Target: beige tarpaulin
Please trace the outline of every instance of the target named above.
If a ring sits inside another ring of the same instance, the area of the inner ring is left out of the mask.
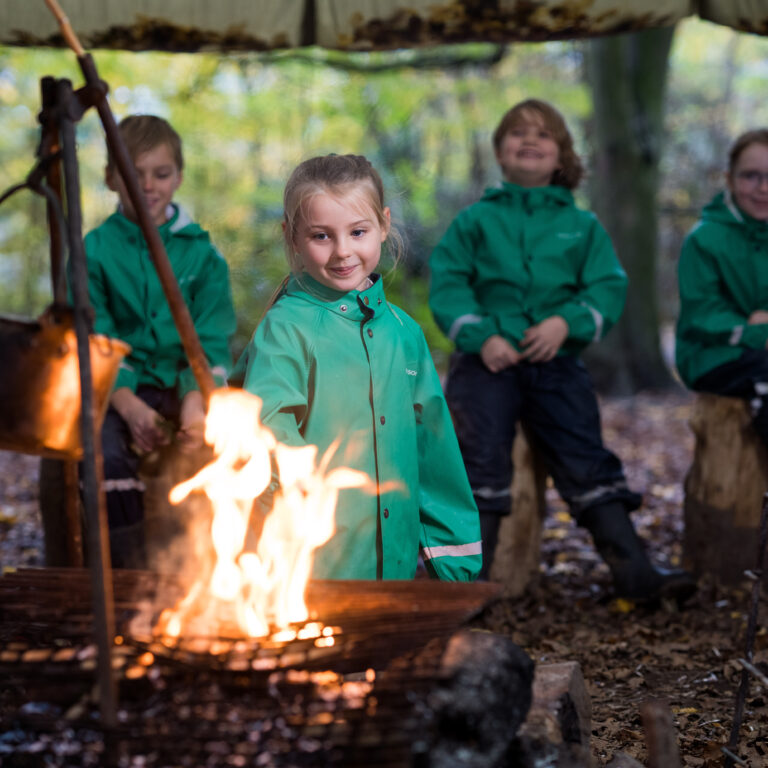
[[[185,51],[208,50],[266,50],[310,45],[353,50],[385,49],[470,41],[531,41],[583,37],[668,25],[692,15],[746,31],[768,34],[768,0],[466,0],[460,3],[437,0],[59,0],[78,36],[87,48],[152,49]],[[43,0],[0,0],[0,45],[62,45],[56,23]]]

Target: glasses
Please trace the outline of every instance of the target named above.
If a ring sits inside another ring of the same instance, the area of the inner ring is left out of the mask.
[[[762,172],[755,170],[748,170],[737,173],[736,176],[737,180],[745,186],[757,188],[764,183],[768,183],[768,172]]]

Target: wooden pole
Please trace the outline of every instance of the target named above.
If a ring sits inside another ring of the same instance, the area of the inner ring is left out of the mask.
[[[768,492],[763,498],[759,535],[756,570],[750,574],[753,581],[750,610],[747,629],[745,658],[748,663],[752,665],[754,653],[754,647],[756,636],[758,611],[761,585],[764,573],[766,553],[766,545],[768,541]],[[736,759],[736,755],[745,702],[749,686],[750,672],[748,668],[743,667],[739,687],[737,691],[731,732],[725,755],[724,768],[732,768]]]

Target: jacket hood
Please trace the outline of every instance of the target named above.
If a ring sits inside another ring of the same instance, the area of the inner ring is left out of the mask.
[[[558,185],[551,185],[543,187],[526,188],[503,180],[498,186],[485,189],[482,200],[508,199],[513,200],[526,200],[532,205],[538,206],[555,205],[573,205],[573,193],[568,189]]]
[[[184,208],[175,203],[171,203],[167,212],[168,218],[158,229],[162,237],[168,234],[194,238],[207,235],[203,229],[195,222],[191,218]],[[122,228],[128,233],[138,233],[141,229],[139,225],[126,217],[119,208],[110,218],[112,223]]]
[[[768,222],[757,220],[747,214],[735,203],[729,190],[717,194],[703,209],[701,216],[701,221],[736,226],[745,227],[751,232],[768,236]]]

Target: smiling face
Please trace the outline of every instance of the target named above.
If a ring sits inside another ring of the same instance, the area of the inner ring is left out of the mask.
[[[301,268],[321,284],[339,291],[361,290],[365,287],[367,279],[379,263],[382,243],[386,240],[389,227],[382,227],[374,212],[362,197],[351,192],[339,195],[322,192],[311,196],[303,205],[293,242]],[[389,209],[385,208],[383,213],[389,222]]]
[[[140,187],[144,193],[151,217],[156,226],[162,225],[166,220],[166,210],[182,180],[182,173],[176,163],[171,147],[164,143],[137,155],[133,160]],[[106,179],[108,187],[118,194],[123,212],[131,221],[138,222],[137,215],[121,176],[116,169],[108,169]]]
[[[560,148],[551,130],[547,128],[541,116],[532,111],[526,111],[519,122],[515,123],[503,136],[496,151],[496,158],[507,181],[525,187],[537,187],[550,185],[554,171],[560,169]]]
[[[768,221],[768,145],[760,142],[754,142],[747,145],[739,155],[732,169],[726,176],[726,181],[736,203],[744,212],[755,219],[763,221]]]

